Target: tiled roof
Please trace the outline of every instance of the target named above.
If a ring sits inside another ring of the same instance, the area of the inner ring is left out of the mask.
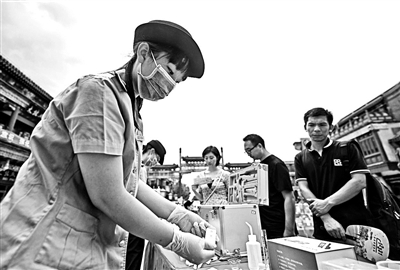
[[[156,170],[171,170],[175,169],[179,167],[177,164],[173,164],[169,165],[158,165],[151,167],[151,170],[155,171]]]
[[[183,160],[186,162],[190,162],[199,161],[204,162],[204,158],[200,156],[184,156],[186,157],[182,157],[182,161]]]
[[[379,95],[356,110],[339,120],[337,124],[339,126],[345,125],[348,121],[358,116],[360,117],[361,115],[365,114],[365,111],[368,111],[375,110],[378,105],[380,104],[384,104],[385,102],[385,97],[390,93],[395,91],[399,91],[400,87],[400,82],[395,85],[380,95]],[[394,120],[392,119],[387,119],[388,115],[390,118],[391,116],[387,114],[386,110],[385,109],[386,114],[384,113],[381,115],[379,112],[375,117],[374,115],[370,115],[372,118],[381,120],[382,115],[384,118],[385,116],[385,120]]]
[[[336,127],[336,128],[331,135],[333,139],[341,137],[369,124],[376,123],[381,123],[385,122],[386,123],[394,121],[393,117],[387,112],[387,108],[383,106],[379,106],[379,104],[375,104],[378,105],[374,108],[368,107],[372,111],[365,110],[367,111],[358,111],[357,114],[353,114],[351,118],[349,117],[346,118],[346,122],[342,119]]]
[[[7,60],[1,55],[0,56],[0,67],[5,70],[11,73],[17,79],[23,84],[31,91],[35,94],[36,94],[49,101],[53,99],[53,97],[45,91],[30,79],[18,69]]]
[[[228,163],[224,164],[224,166],[229,167],[247,167],[252,165],[253,164],[249,162],[247,163]]]

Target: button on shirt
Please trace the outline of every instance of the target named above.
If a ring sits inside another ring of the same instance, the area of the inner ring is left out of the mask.
[[[13,187],[1,203],[0,238],[1,269],[120,269],[124,267],[124,261],[127,232],[118,226],[107,216],[92,204],[83,180],[76,153],[97,153],[111,155],[121,155],[123,160],[124,185],[129,181],[134,191],[138,182],[133,180],[132,170],[135,153],[134,125],[131,101],[120,77],[115,72],[98,75],[90,75],[80,79],[54,98],[40,121],[33,131],[30,143],[32,153],[20,170]]]

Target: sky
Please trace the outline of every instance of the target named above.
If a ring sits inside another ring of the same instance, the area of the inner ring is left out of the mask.
[[[112,70],[122,66],[132,55],[132,45],[135,27],[143,23],[157,19],[172,21],[181,25],[189,31],[201,49],[205,60],[205,73],[201,79],[190,78],[177,86],[166,99],[155,102],[145,101],[141,112],[144,123],[145,142],[155,139],[161,140],[167,150],[164,164],[179,164],[179,148],[182,156],[201,156],[203,150],[210,145],[223,149],[224,163],[252,162],[244,152],[242,139],[251,132],[260,135],[265,141],[266,149],[285,161],[292,161],[297,152],[292,144],[308,134],[303,129],[303,114],[312,107],[325,107],[334,114],[334,123],[392,87],[400,81],[400,20],[398,15],[400,1],[376,0],[295,1],[283,0],[275,1],[263,0],[216,0],[110,1],[69,0],[51,1],[9,1],[1,0],[1,28],[0,51],[3,56],[50,95],[54,97],[81,76]]]

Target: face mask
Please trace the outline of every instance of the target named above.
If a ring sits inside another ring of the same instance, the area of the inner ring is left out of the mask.
[[[152,53],[151,53],[154,61],[156,65],[155,69],[152,71],[150,75],[146,76],[142,75],[141,71],[142,67],[140,62],[139,64],[138,71],[138,83],[139,95],[144,99],[154,101],[162,99],[169,95],[169,94],[173,89],[175,87],[176,83],[172,77],[168,73],[161,65],[157,63]]]
[[[147,167],[152,167],[158,164],[158,162],[156,154],[153,152],[147,157],[149,158],[145,161],[144,165]]]

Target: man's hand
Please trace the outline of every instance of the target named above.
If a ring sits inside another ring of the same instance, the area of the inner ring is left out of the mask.
[[[306,201],[309,203],[309,207],[313,214],[318,217],[328,213],[332,207],[332,206],[327,200],[323,200],[314,198],[315,199],[310,199]]]
[[[328,234],[332,237],[339,239],[346,240],[345,233],[345,231],[341,224],[333,218],[328,214],[326,215],[321,216],[321,220],[324,222],[324,226]]]

